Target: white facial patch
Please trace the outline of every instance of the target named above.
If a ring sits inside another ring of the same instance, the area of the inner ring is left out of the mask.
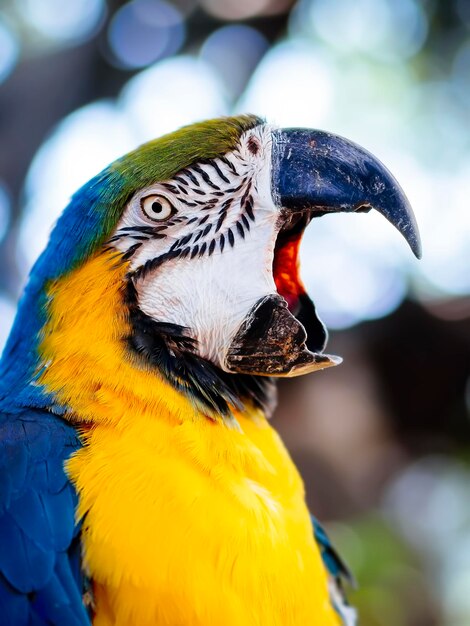
[[[279,209],[273,203],[271,192],[271,158],[272,126],[261,125],[243,134],[236,149],[220,158],[187,167],[170,180],[139,191],[131,199],[110,241],[112,245],[127,255],[137,294],[139,308],[154,320],[183,326],[197,342],[198,353],[222,368],[231,341],[252,307],[263,297],[276,292],[272,271],[274,249],[278,228]]]

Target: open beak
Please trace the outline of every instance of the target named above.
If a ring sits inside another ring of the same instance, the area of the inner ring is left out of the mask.
[[[272,157],[272,191],[273,199],[280,212],[280,226],[274,254],[273,273],[278,293],[265,297],[256,304],[238,331],[227,354],[225,369],[233,372],[279,376],[295,376],[338,364],[342,359],[322,353],[327,337],[326,330],[316,314],[314,306],[304,289],[298,273],[298,253],[301,237],[306,226],[313,218],[335,212],[366,212],[375,208],[402,233],[417,258],[421,258],[421,246],[418,228],[410,205],[398,182],[381,162],[366,150],[346,139],[323,131],[306,129],[274,130]]]

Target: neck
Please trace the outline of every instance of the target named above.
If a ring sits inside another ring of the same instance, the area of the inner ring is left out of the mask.
[[[271,386],[269,379],[227,374],[195,354],[193,343],[179,326],[158,323],[141,313],[132,298],[132,291],[126,282],[127,266],[115,252],[105,251],[95,256],[80,267],[52,283],[47,292],[47,320],[40,334],[41,338],[37,351],[39,359],[38,374],[33,386],[41,389],[43,397],[54,398],[53,404],[73,420],[83,422],[124,423],[135,414],[164,417],[177,421],[202,415],[231,424],[236,424],[234,415],[252,407],[266,410]]]
[[[189,329],[179,325],[166,322],[158,322],[143,312],[138,305],[136,288],[130,279],[126,284],[125,297],[131,328],[131,333],[128,341],[130,349],[163,376],[175,388],[189,397],[202,411],[210,414],[221,415],[228,420],[232,415],[232,407],[242,412],[247,401],[256,408],[262,409],[266,413],[270,413],[274,388],[274,384],[270,378],[258,376],[229,374],[197,354],[197,343],[189,334]]]

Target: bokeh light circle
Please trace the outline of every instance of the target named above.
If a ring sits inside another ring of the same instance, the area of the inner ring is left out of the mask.
[[[6,79],[9,76],[16,64],[20,53],[20,44],[17,35],[6,21],[0,17],[0,83]]]
[[[311,46],[298,42],[284,42],[273,47],[261,61],[236,108],[256,113],[280,125],[317,126],[321,124],[334,100],[334,87],[329,63],[319,51]]]
[[[183,125],[208,118],[228,114],[227,105],[223,92],[223,86],[218,76],[211,66],[201,60],[188,56],[179,56],[159,62],[130,79],[124,88],[120,100],[120,105],[130,117],[132,127],[140,143],[149,140],[176,129]]]
[[[10,332],[16,310],[16,304],[12,300],[8,298],[3,295],[0,295],[0,321],[1,319],[0,328],[0,355],[1,357],[2,350]]]
[[[9,226],[10,222],[11,204],[11,200],[10,196],[5,187],[3,183],[0,180],[0,243],[5,235]]]
[[[255,28],[245,25],[227,25],[213,32],[206,40],[201,50],[200,55],[203,60],[208,62],[218,73],[224,84],[226,92],[233,97],[239,96],[257,64],[268,48],[269,44],[265,37]]]
[[[104,0],[19,0],[19,7],[25,19],[35,31],[47,38],[63,42],[71,42],[78,43],[88,38],[94,34],[105,17],[106,7]]]
[[[31,265],[45,246],[53,224],[68,203],[71,196],[75,191],[111,162],[135,146],[124,115],[109,102],[98,102],[83,107],[64,119],[36,154],[28,173],[25,190],[26,206],[19,237],[20,262],[24,271]]]
[[[354,49],[367,52],[378,59],[385,61],[403,60],[412,56],[420,50],[426,38],[428,26],[425,12],[416,0],[358,0],[354,3],[347,0],[317,0],[308,4],[308,11],[314,30],[333,47],[349,53]]]
[[[265,9],[269,6],[271,0],[200,0],[201,6],[210,14],[218,18],[226,20],[239,20],[248,18],[263,13]]]
[[[126,69],[145,67],[158,59],[176,53],[184,42],[185,29],[183,17],[176,7],[166,2],[159,0],[133,0],[122,7],[116,12],[109,26],[108,35],[109,46],[118,64]]]

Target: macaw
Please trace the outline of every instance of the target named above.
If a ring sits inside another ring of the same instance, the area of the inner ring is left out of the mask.
[[[302,481],[279,437],[267,421],[275,403],[275,378],[301,375],[335,365],[340,358],[323,353],[327,334],[299,277],[298,251],[303,231],[310,221],[327,213],[378,210],[404,235],[415,254],[420,255],[419,233],[407,198],[388,170],[366,150],[337,135],[310,129],[279,129],[252,115],[196,123],[146,144],[117,160],[75,193],[53,230],[48,245],[32,269],[0,366],[0,622],[10,626],[242,626],[351,626],[356,618],[341,589],[349,574],[318,522],[310,518]]]

